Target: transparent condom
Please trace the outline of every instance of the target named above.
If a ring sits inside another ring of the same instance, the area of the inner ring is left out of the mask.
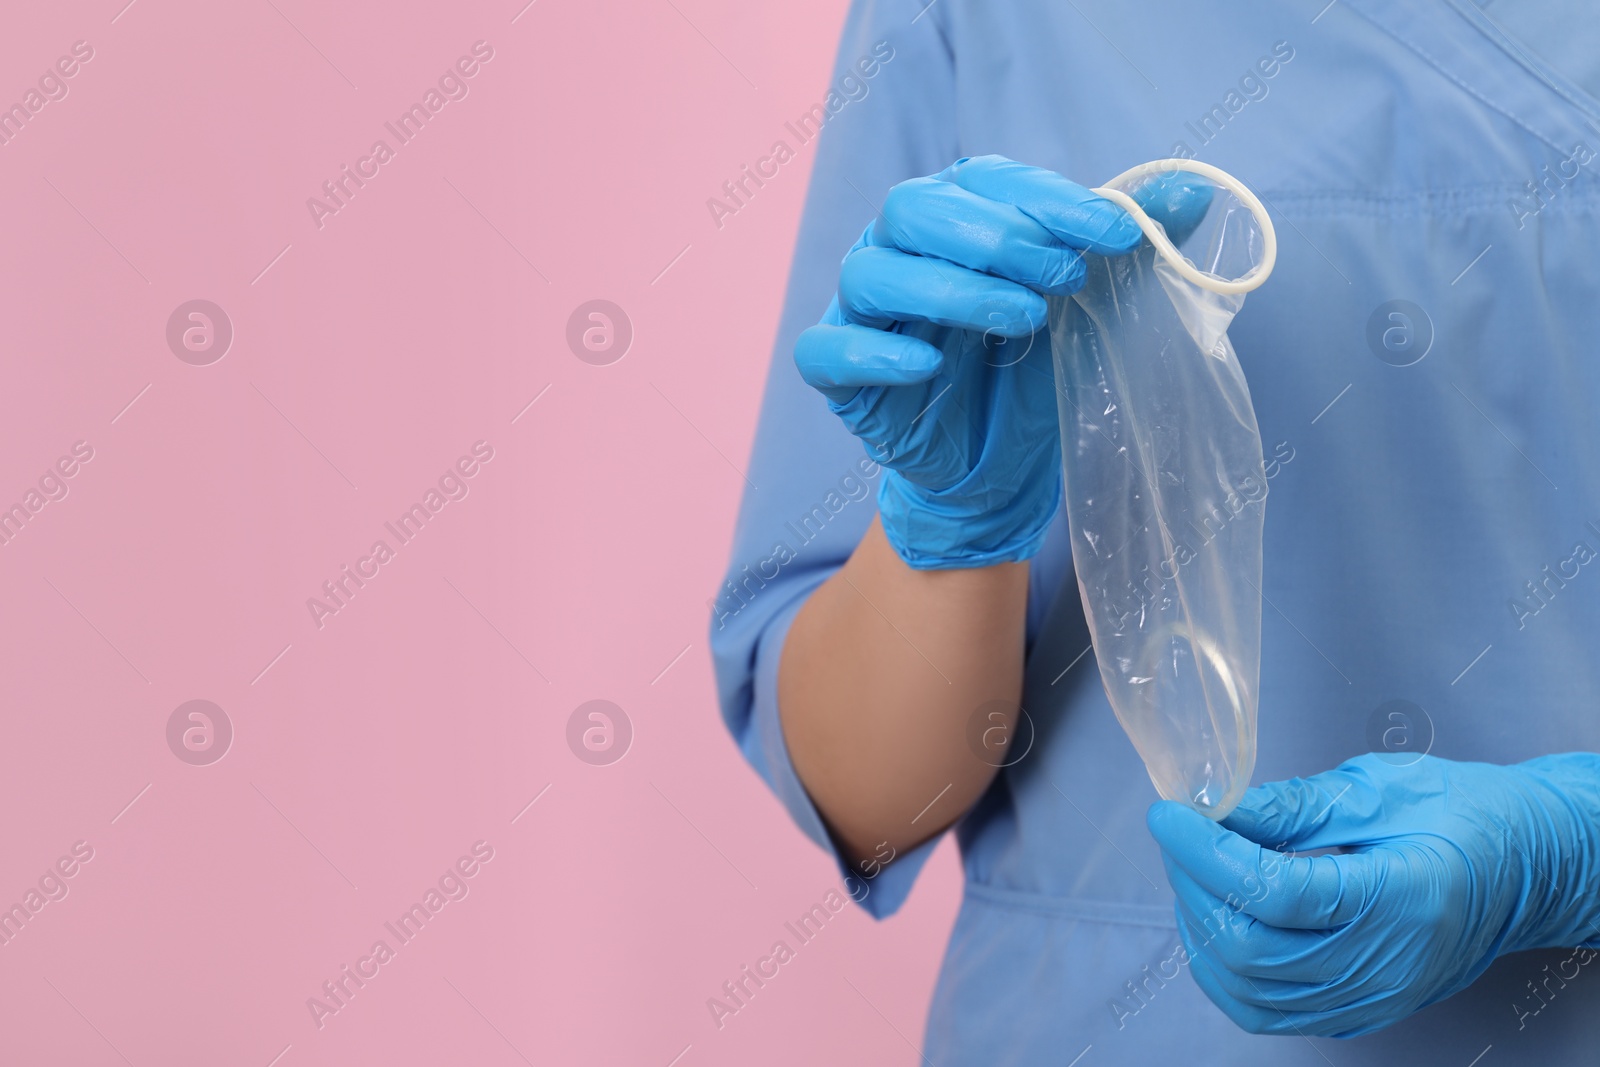
[[[1267,484],[1261,441],[1246,382],[1226,333],[1246,294],[1267,280],[1275,261],[1275,233],[1261,202],[1237,180],[1215,167],[1189,160],[1161,160],[1131,169],[1095,191],[1131,212],[1145,234],[1135,252],[1110,258],[1086,253],[1087,282],[1076,295],[1051,298],[1050,328],[1058,391],[1067,505],[1078,584],[1109,701],[1160,794],[1219,820],[1235,807],[1249,782],[1255,760],[1261,605],[1262,536]]]

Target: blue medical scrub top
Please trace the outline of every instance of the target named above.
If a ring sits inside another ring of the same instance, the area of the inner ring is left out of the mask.
[[[775,676],[786,631],[803,599],[844,561],[871,521],[880,474],[792,365],[793,342],[828,306],[842,258],[893,184],[977,154],[999,153],[1093,185],[1145,160],[1186,154],[1223,167],[1258,190],[1277,223],[1277,271],[1247,302],[1229,332],[1249,381],[1271,474],[1266,523],[1257,783],[1316,773],[1377,746],[1501,764],[1600,744],[1600,502],[1600,157],[1600,101],[1523,44],[1507,39],[1470,0],[1240,0],[1226,5],[1100,0],[857,0],[847,18],[765,397],[728,578],[713,605],[712,639],[724,716],[743,752],[817,844],[834,848],[790,763],[777,717]],[[1032,568],[1025,699],[1033,744],[955,827],[967,881],[927,1024],[925,1056],[932,1064],[1219,1064],[1334,1065],[1600,1063],[1600,960],[1578,964],[1568,950],[1507,955],[1465,991],[1377,1034],[1349,1040],[1249,1036],[1211,1005],[1185,971],[1162,862],[1143,820],[1156,794],[1102,691],[1071,569],[1069,530],[1061,517]],[[863,908],[882,918],[902,904],[932,843],[898,856],[861,887]],[[1600,23],[1567,2],[1569,31],[1600,49]]]

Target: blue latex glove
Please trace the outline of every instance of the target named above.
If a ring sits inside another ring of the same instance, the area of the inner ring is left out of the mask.
[[[1079,251],[1118,255],[1137,247],[1142,233],[1125,210],[1056,174],[996,156],[961,159],[938,175],[902,182],[889,192],[883,209],[842,262],[838,293],[820,324],[803,332],[794,351],[800,373],[888,471],[879,489],[879,511],[886,536],[900,558],[917,569],[972,567],[1028,559],[1037,552],[1062,500],[1058,421],[1044,295],[1066,295],[1081,287],[1087,274]],[[1169,227],[1193,228],[1209,207],[1210,188],[1185,195],[1187,174],[1152,184],[1149,209]]]
[[[1600,756],[1568,753],[1509,766],[1383,755],[1364,755],[1324,774],[1254,788],[1220,825],[1181,805],[1164,800],[1151,807],[1147,824],[1161,846],[1190,968],[1202,991],[1236,1023],[1249,1032],[1351,1037],[1381,1029],[1468,986],[1500,955],[1524,949],[1600,945]],[[1339,847],[1341,854],[1306,857],[1293,852]]]

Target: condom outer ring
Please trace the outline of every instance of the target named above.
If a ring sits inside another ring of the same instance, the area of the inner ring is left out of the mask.
[[[1241,294],[1251,292],[1265,282],[1274,268],[1276,256],[1276,236],[1271,220],[1261,201],[1240,181],[1219,168],[1196,160],[1171,158],[1145,163],[1130,169],[1112,179],[1110,184],[1120,184],[1153,174],[1183,170],[1206,177],[1235,195],[1253,215],[1263,234],[1264,249],[1261,261],[1242,277],[1234,280],[1223,279],[1200,271],[1174,246],[1162,227],[1129,196],[1118,189],[1101,187],[1090,191],[1116,203],[1130,213],[1164,260],[1188,281],[1209,291],[1221,294]]]

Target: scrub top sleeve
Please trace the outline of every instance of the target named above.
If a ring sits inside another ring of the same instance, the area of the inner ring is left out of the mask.
[[[875,918],[885,918],[897,911],[908,895],[918,874],[939,841],[942,834],[898,855],[885,854],[883,862],[854,870],[834,843],[822,819],[797,776],[788,752],[778,717],[777,674],[784,639],[792,620],[814,585],[787,605],[770,624],[757,652],[752,710],[741,745],[747,759],[762,775],[799,827],[815,842],[834,857],[845,892]]]
[[[836,289],[840,262],[872,218],[888,189],[902,180],[938,172],[956,159],[954,65],[938,2],[925,8],[926,0],[855,0],[847,15],[831,81],[817,92],[818,107],[779,125],[778,135],[798,153],[817,152],[766,385],[728,571],[711,602],[710,642],[723,718],[741,751],[810,838],[833,854],[848,877],[846,887],[873,916],[885,917],[899,907],[935,841],[899,855],[868,882],[849,872],[793,768],[783,738],[776,701],[776,672],[789,624],[809,593],[844,563],[872,521],[881,470],[795,370],[792,350],[799,333],[820,319]],[[732,215],[719,213],[719,229],[736,227],[745,213],[763,210],[763,186]],[[808,115],[827,114],[820,133],[801,141]],[[794,179],[790,162],[765,184]]]

